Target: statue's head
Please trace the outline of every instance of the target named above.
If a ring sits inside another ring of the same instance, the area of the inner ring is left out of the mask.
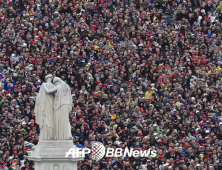
[[[55,84],[59,83],[61,79],[57,77],[56,76],[53,80],[54,85]]]
[[[45,79],[46,80],[50,78],[52,79],[53,78],[52,74],[50,74],[46,76]]]

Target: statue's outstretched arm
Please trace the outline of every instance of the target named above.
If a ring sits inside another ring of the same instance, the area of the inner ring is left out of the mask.
[[[57,91],[57,86],[53,87],[55,88],[50,89],[49,90],[44,82],[43,85],[45,89],[46,92],[48,93],[52,93]]]

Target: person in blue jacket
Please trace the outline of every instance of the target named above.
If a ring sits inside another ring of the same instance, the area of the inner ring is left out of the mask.
[[[14,92],[14,87],[16,84],[13,80],[9,79],[7,79],[7,80],[4,84],[4,88],[7,92],[10,88],[12,92],[13,90]]]

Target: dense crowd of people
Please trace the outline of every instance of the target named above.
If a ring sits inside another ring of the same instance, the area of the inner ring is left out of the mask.
[[[131,148],[145,150],[151,148],[157,152],[157,157],[104,157],[99,161],[94,161],[87,157],[78,163],[78,170],[120,170],[221,170],[222,150],[222,115],[222,38],[221,34],[222,8],[222,2],[215,0],[113,0],[0,0],[0,62],[0,144],[0,170],[34,170],[34,162],[28,158],[28,151],[33,150],[38,143],[38,139],[41,133],[35,119],[34,111],[36,95],[47,74],[51,74],[64,80],[70,87],[73,99],[73,109],[69,118],[72,130],[74,144],[80,148],[88,147],[91,141],[99,141],[107,148]]]

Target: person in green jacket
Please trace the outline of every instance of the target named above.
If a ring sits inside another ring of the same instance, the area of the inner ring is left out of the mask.
[[[220,11],[222,11],[222,2],[221,0],[217,8],[216,9],[217,12],[219,8]]]
[[[161,131],[158,129],[156,128],[158,127],[155,123],[153,126],[154,130],[153,128],[153,133],[158,133],[156,134],[161,135]]]

